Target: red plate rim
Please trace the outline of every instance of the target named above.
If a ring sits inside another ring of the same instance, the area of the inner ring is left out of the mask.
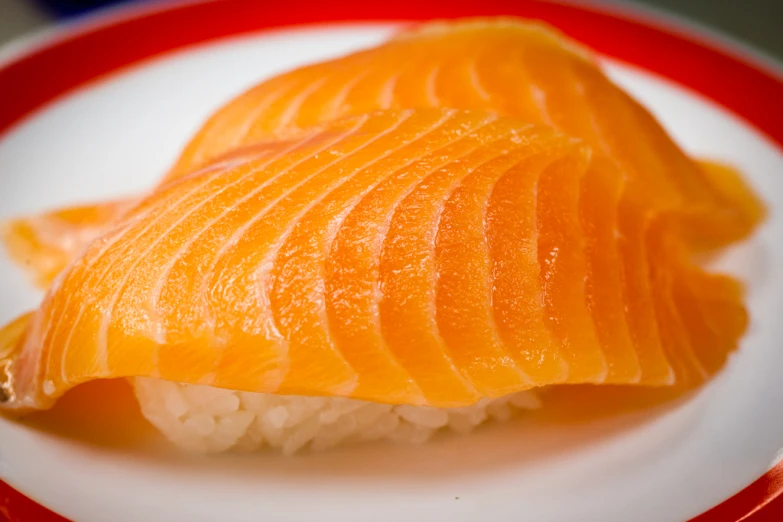
[[[628,63],[667,78],[715,102],[767,135],[779,148],[783,148],[783,66],[759,52],[699,26],[659,12],[614,6],[564,3],[551,0],[441,0],[430,2],[399,0],[383,4],[302,0],[294,3],[247,0],[200,0],[114,8],[59,30],[48,31],[3,49],[10,58],[0,61],[0,98],[14,102],[0,104],[0,136],[62,96],[126,67],[177,50],[218,39],[285,27],[334,22],[409,21],[484,15],[512,15],[540,19],[607,56]],[[691,522],[732,522],[746,519],[769,509],[769,503],[783,493],[783,466],[779,465],[739,493]],[[0,482],[0,520],[54,522],[62,519]]]

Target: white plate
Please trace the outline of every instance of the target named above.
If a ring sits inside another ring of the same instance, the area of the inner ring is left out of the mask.
[[[446,437],[422,447],[370,446],[291,458],[269,455],[211,458],[185,458],[142,444],[100,444],[81,437],[66,437],[0,418],[0,478],[66,517],[82,521],[287,521],[292,520],[388,521],[411,520],[478,521],[679,521],[690,518],[737,492],[769,468],[783,442],[783,405],[781,301],[783,277],[783,156],[770,141],[724,110],[670,82],[623,64],[606,62],[612,76],[648,106],[689,153],[729,161],[742,169],[773,210],[768,221],[752,240],[729,253],[722,263],[748,282],[752,327],[725,371],[696,395],[678,403],[603,417],[580,418],[567,422],[543,415],[500,426],[491,426],[467,437]],[[300,64],[343,53],[382,40],[391,31],[391,25],[349,25],[272,32],[200,46],[143,63],[68,95],[20,124],[0,140],[0,218],[139,191],[151,185],[170,164],[191,132],[220,103],[263,77]],[[40,298],[11,263],[0,259],[0,322],[34,306]]]

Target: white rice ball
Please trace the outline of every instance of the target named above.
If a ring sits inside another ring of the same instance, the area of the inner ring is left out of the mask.
[[[342,444],[385,439],[405,443],[424,443],[438,430],[452,430],[458,433],[467,433],[488,420],[506,421],[521,410],[537,409],[541,404],[533,391],[524,391],[493,399],[483,399],[471,406],[460,408],[436,408],[424,406],[392,405],[335,397],[315,397],[254,393],[228,390],[207,386],[177,383],[153,378],[136,378],[134,382],[136,394],[144,416],[176,445],[188,451],[204,453],[217,453],[230,450],[251,452],[266,447],[281,449],[284,454],[290,455],[305,448],[320,451]]]

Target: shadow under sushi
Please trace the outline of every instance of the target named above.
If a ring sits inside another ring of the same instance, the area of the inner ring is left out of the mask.
[[[51,411],[34,414],[21,421],[29,427],[95,450],[97,454],[117,454],[132,458],[137,464],[161,469],[176,468],[178,474],[216,474],[238,483],[273,480],[277,486],[287,481],[299,483],[305,477],[308,481],[375,480],[382,482],[403,480],[407,483],[448,480],[452,477],[501,473],[505,470],[530,470],[539,486],[546,480],[545,468],[557,469],[563,462],[573,469],[575,461],[581,459],[591,474],[609,470],[645,453],[663,451],[698,419],[698,398],[658,389],[636,390],[620,387],[575,386],[554,388],[542,392],[543,407],[503,423],[489,422],[466,436],[442,432],[424,445],[403,445],[381,442],[336,448],[322,453],[308,451],[290,458],[273,451],[250,454],[231,453],[211,456],[185,454],[172,447],[142,417],[130,386],[125,380],[91,382],[70,392]]]

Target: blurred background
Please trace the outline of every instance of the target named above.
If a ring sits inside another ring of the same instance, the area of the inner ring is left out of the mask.
[[[778,58],[783,60],[783,0],[609,0],[595,0],[599,2],[623,5],[638,5],[660,8],[722,31]],[[0,0],[0,45],[18,36],[60,20],[77,18],[92,10],[112,4],[163,2],[168,0]]]

